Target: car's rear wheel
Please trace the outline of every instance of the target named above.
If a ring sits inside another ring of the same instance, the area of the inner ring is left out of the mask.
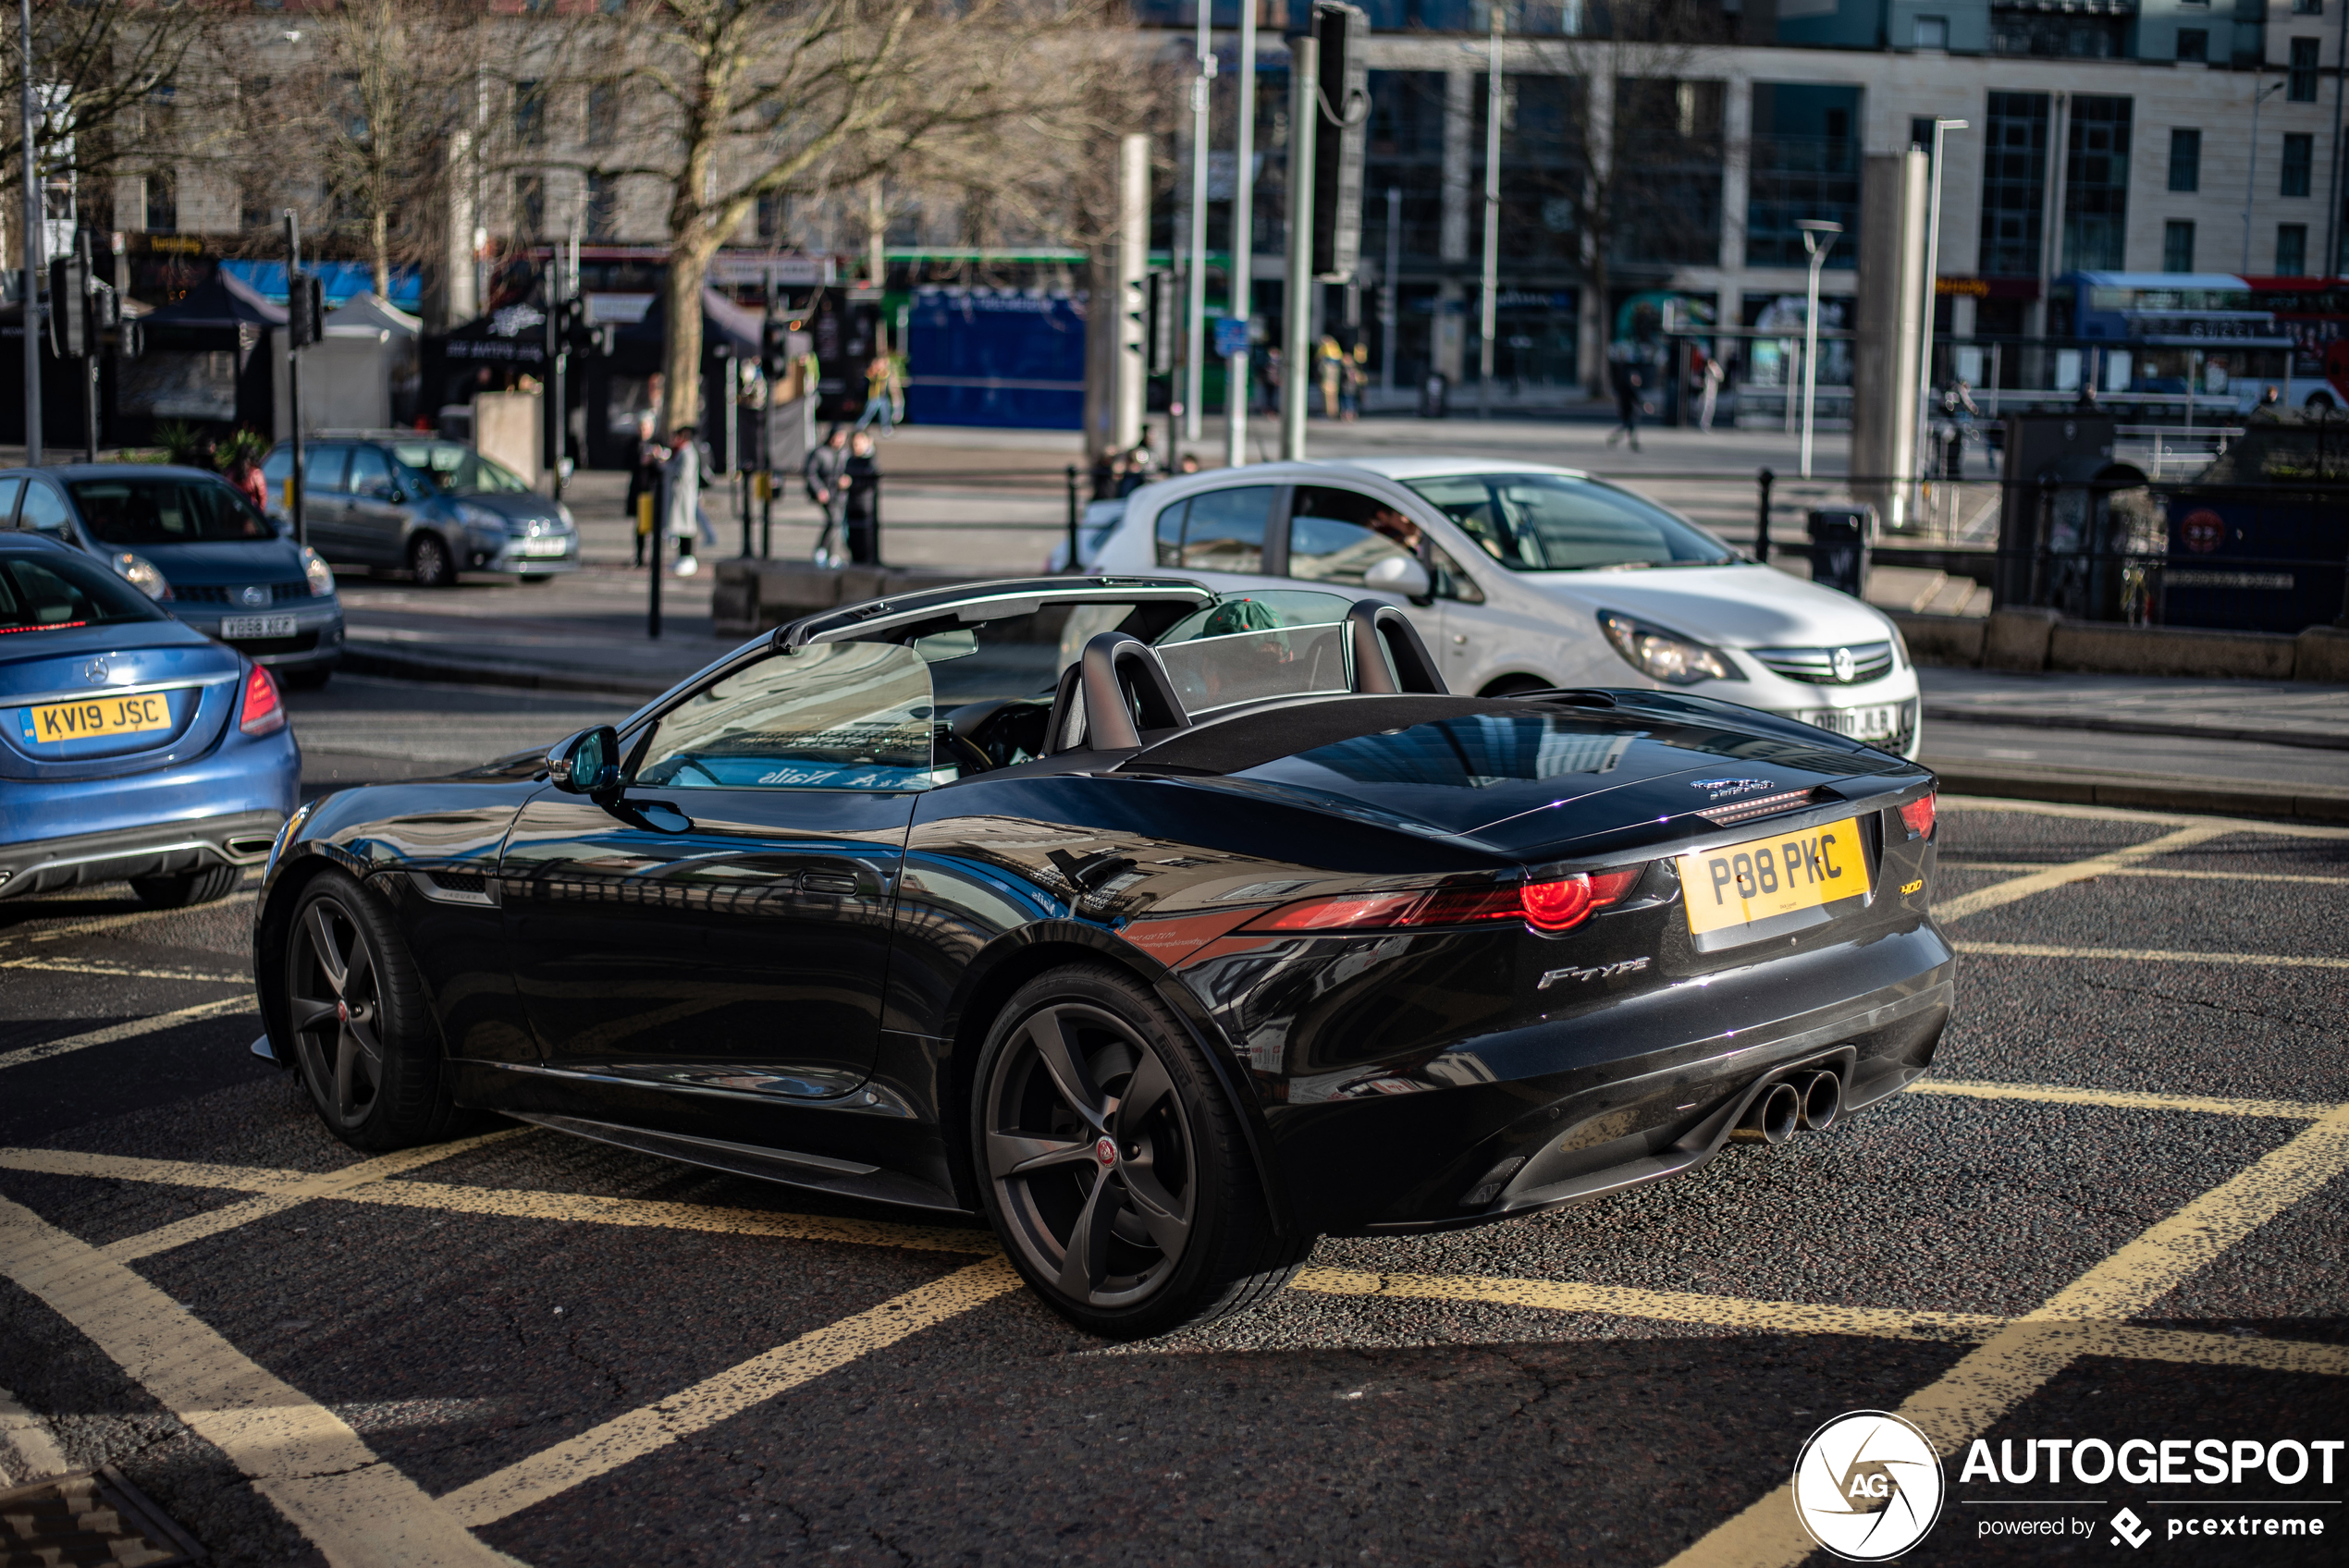
[[[190,907],[217,900],[231,892],[241,879],[242,867],[221,864],[181,874],[129,878],[129,887],[140,902],[151,908],[170,909]]]
[[[447,543],[436,533],[419,533],[409,548],[409,564],[415,582],[420,587],[439,588],[452,585],[456,579],[455,566]]]
[[[1313,1237],[1283,1237],[1275,1231],[1238,1119],[1199,1048],[1159,1000],[1127,975],[1105,966],[1072,965],[1042,974],[1017,992],[999,1016],[980,1056],[975,1084],[974,1147],[988,1213],[1014,1261],[1032,1288],[1065,1317],[1088,1331],[1114,1338],[1139,1338],[1250,1307],[1284,1287],[1311,1249]]]
[[[357,1148],[383,1152],[449,1136],[456,1118],[443,1061],[414,966],[376,900],[347,875],[327,870],[304,889],[293,912],[284,963],[286,1011],[299,1072],[323,1121],[338,1138]]]

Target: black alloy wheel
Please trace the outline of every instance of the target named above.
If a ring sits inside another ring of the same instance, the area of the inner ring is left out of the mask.
[[[412,572],[417,585],[427,588],[445,588],[455,583],[457,572],[448,545],[437,534],[426,533],[418,534],[410,546],[409,557]]]
[[[388,1151],[449,1136],[455,1120],[434,1031],[412,964],[374,897],[340,872],[324,872],[304,891],[293,911],[285,950],[285,1015],[294,1046],[295,1066],[328,1130],[356,1148]]]
[[[191,907],[223,899],[237,888],[243,875],[241,866],[218,864],[185,873],[129,878],[129,887],[139,901],[149,908],[172,909]]]
[[[989,1214],[1022,1275],[1056,1310],[1089,1331],[1119,1338],[1141,1337],[1248,1306],[1286,1284],[1313,1241],[1276,1234],[1233,1110],[1192,1041],[1149,990],[1118,971],[1085,964],[1052,972],[1025,986],[999,1018],[979,1062],[974,1133]]]

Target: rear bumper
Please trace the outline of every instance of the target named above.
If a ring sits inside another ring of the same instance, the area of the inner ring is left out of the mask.
[[[221,864],[248,865],[263,863],[286,814],[272,810],[257,810],[203,818],[154,824],[46,839],[0,844],[0,898],[47,892],[94,883],[186,872]]]
[[[1937,930],[1925,925],[1864,944],[1864,956],[1849,945],[1778,962],[1812,971],[1774,987],[1765,970],[1742,986],[1745,1018],[1726,1029],[1699,987],[1675,986],[1637,1006],[1513,1030],[1473,1054],[1491,1080],[1409,1089],[1400,1076],[1384,1076],[1357,1096],[1283,1108],[1270,1116],[1273,1164],[1291,1212],[1302,1227],[1322,1233],[1409,1232],[1457,1229],[1580,1203],[1695,1169],[1717,1153],[1760,1091],[1793,1071],[1832,1066],[1843,1078],[1847,1112],[1895,1093],[1926,1072],[1951,1010],[1955,958]],[[1830,999],[1815,985],[1833,964],[1849,979]],[[1765,1002],[1775,989],[1795,1009],[1770,1019]]]

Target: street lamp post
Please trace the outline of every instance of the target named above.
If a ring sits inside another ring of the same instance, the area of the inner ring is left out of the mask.
[[[2252,108],[2250,154],[2247,164],[2245,202],[2243,214],[2243,239],[2240,272],[2246,275],[2251,272],[2253,208],[2256,198],[2256,177],[2260,108],[2266,98],[2288,86],[2288,79],[2255,92]]]
[[[1252,230],[1254,131],[1256,87],[1257,0],[1241,0],[1234,199],[1230,227],[1229,318],[1242,325],[1237,349],[1227,357],[1227,405],[1226,465],[1235,468],[1246,463],[1249,360],[1246,325],[1251,314],[1253,237]]]
[[[29,466],[42,462],[43,447],[39,331],[39,281],[43,265],[43,207],[39,187],[35,102],[33,37],[31,0],[20,0],[21,68],[20,141],[23,167],[22,312],[24,365],[24,431]]]
[[[1929,405],[1939,226],[1946,131],[1968,129],[1968,122],[1961,118],[1937,117],[1934,122],[1925,265],[1925,282],[1917,393],[1917,435],[1914,446],[1918,482],[1918,513],[1922,515],[1924,481],[1931,467],[1926,456],[1930,417]]]
[[[1192,115],[1190,209],[1185,355],[1183,438],[1195,443],[1201,439],[1206,343],[1205,312],[1211,83],[1217,69],[1211,37],[1212,0],[1197,0],[1197,72],[1190,85]]]
[[[1500,128],[1503,103],[1502,72],[1505,12],[1504,0],[1486,0],[1489,19],[1487,103],[1480,329],[1480,418],[1492,417],[1492,385],[1495,371],[1494,337],[1497,330],[1497,258],[1500,209],[1499,185]]]
[[[1812,477],[1817,349],[1817,329],[1821,273],[1836,236],[1842,232],[1842,225],[1826,220],[1797,220],[1809,261],[1805,327],[1800,473],[1806,480]]]

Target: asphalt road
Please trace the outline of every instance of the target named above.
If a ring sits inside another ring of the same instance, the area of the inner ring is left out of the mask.
[[[1806,1435],[1845,1411],[1900,1409],[1937,1435],[1949,1500],[1912,1562],[2136,1559],[2109,1523],[2123,1506],[2154,1531],[2141,1555],[2166,1562],[2337,1562],[2349,1520],[2349,1452],[2293,1486],[2253,1469],[2239,1486],[1961,1478],[1968,1441],[2349,1439],[2349,831],[1954,801],[1943,805],[1940,906],[1964,952],[1958,1015],[1925,1087],[1777,1149],[1736,1145],[1692,1176],[1556,1214],[1434,1238],[1322,1241],[1297,1288],[1248,1318],[1127,1347],[1085,1339],[1017,1290],[983,1230],[707,1173],[530,1130],[370,1163],[327,1137],[289,1079],[250,1056],[249,892],[203,910],[151,916],[109,889],[0,905],[0,1379],[73,1465],[113,1462],[228,1565],[336,1562],[711,1563],[1795,1563],[1809,1555],[1784,1488]],[[388,683],[344,682],[295,706],[314,773],[403,769],[482,742],[502,751],[609,716],[607,704],[435,694],[437,716]],[[2324,1538],[2169,1536],[2219,1516],[2323,1520]],[[1994,1532],[2047,1518],[2075,1533],[2054,1539]]]

